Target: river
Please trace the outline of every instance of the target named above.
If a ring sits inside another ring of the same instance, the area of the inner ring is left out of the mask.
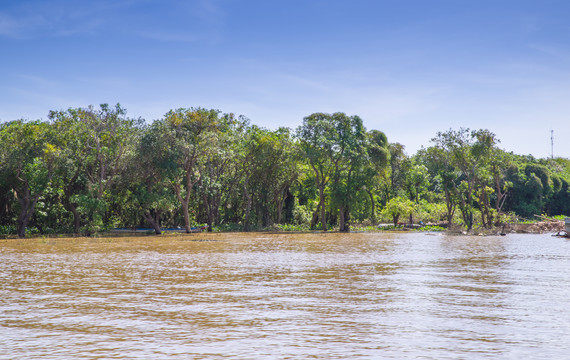
[[[442,234],[408,233],[299,234],[227,233],[157,237],[0,240],[0,359],[400,359],[570,359],[570,240],[546,235],[510,235],[502,237],[450,236]]]

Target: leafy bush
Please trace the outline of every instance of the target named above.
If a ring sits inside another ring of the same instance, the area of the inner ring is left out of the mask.
[[[0,234],[3,235],[12,235],[17,233],[17,230],[15,226],[11,225],[0,225]]]

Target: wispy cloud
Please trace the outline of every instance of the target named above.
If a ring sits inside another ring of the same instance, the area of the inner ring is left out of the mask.
[[[143,38],[163,42],[179,42],[184,43],[202,41],[217,42],[221,37],[225,16],[223,9],[219,6],[217,1],[211,0],[196,0],[192,1],[178,1],[170,4],[167,8],[172,15],[170,19],[172,23],[166,23],[161,19],[150,19],[143,29],[139,29],[133,30],[135,34]]]
[[[104,24],[123,8],[132,4],[133,0],[115,1],[79,2],[77,1],[60,0],[56,1],[35,2],[31,3],[22,2],[11,8],[6,8],[0,12],[0,36],[18,39],[23,39],[39,37],[66,37],[86,33],[91,33],[104,28]]]
[[[38,14],[20,15],[14,15],[4,12],[0,12],[0,36],[19,39],[28,37],[31,31],[31,28],[41,27],[46,25],[46,21],[44,17]]]
[[[204,39],[207,36],[203,35],[194,34],[181,31],[173,31],[165,30],[149,31],[138,31],[138,35],[142,37],[147,39],[154,40],[162,42],[181,42],[185,43],[194,42]]]

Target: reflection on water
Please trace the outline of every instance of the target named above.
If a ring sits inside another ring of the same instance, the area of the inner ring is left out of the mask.
[[[432,359],[485,358],[570,358],[570,278],[567,273],[570,256],[570,241],[545,235],[510,235],[506,237],[448,237],[444,235],[408,234],[193,234],[176,237],[97,239],[13,240],[0,242],[0,358],[151,358],[155,359],[222,358],[262,359],[291,358],[351,359],[358,358],[428,358]]]

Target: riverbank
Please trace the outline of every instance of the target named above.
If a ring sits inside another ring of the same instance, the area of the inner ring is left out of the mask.
[[[449,228],[445,228],[441,226],[432,225],[418,226],[420,225],[408,226],[401,226],[395,227],[388,224],[380,224],[386,226],[355,225],[351,227],[351,233],[380,233],[403,232],[421,232],[425,233],[434,232],[439,232],[451,235],[469,235],[488,236],[514,234],[531,234],[560,233],[565,231],[564,221],[554,220],[547,220],[531,223],[507,223],[503,225],[489,229],[485,228],[476,228],[470,231],[466,231],[464,227],[454,226]],[[53,238],[101,238],[124,237],[138,237],[157,236],[153,230],[145,228],[136,228],[134,229],[116,229],[98,233],[90,236],[71,234],[31,234],[26,237],[32,239]],[[316,233],[339,233],[333,227],[326,232],[319,230],[311,230],[304,228],[292,226],[285,229],[276,225],[268,228],[245,232],[234,229],[222,231],[216,231],[208,234],[243,233],[260,234],[293,234]],[[158,236],[183,236],[201,234],[207,234],[206,227],[197,228],[189,234],[182,229],[165,229],[162,234]],[[0,239],[6,240],[11,239],[18,239],[17,235],[12,234],[10,235],[0,235]]]

